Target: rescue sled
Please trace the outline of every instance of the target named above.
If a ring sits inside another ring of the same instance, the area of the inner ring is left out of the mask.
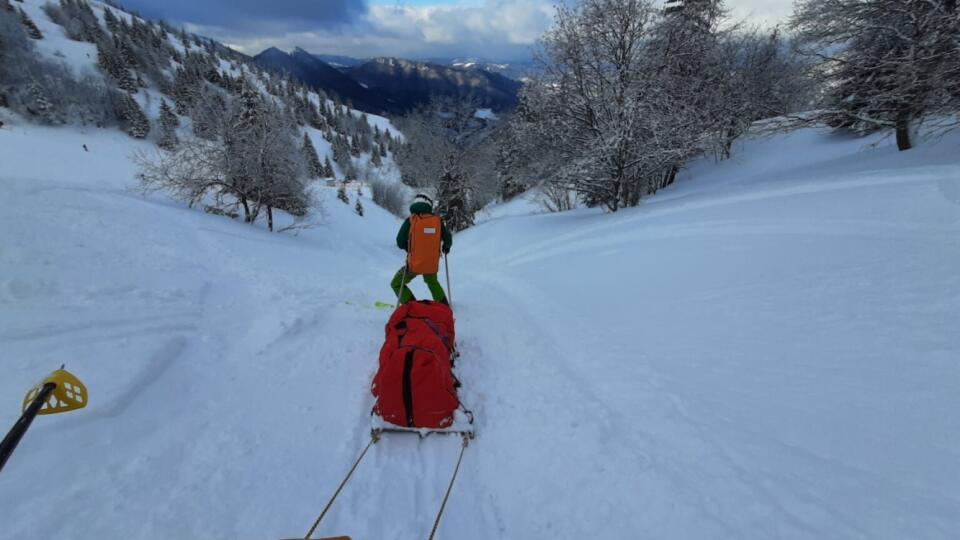
[[[466,450],[476,435],[473,414],[461,403],[457,390],[461,385],[453,373],[454,364],[459,355],[456,348],[453,312],[447,304],[427,301],[412,301],[397,307],[385,329],[386,338],[379,357],[379,368],[371,384],[371,392],[376,399],[371,414],[371,438],[305,537],[310,539],[368,452],[386,434],[417,435],[422,439],[432,435],[456,435],[462,437],[462,445],[442,503],[434,521],[429,540],[435,537]],[[351,540],[346,536],[320,539],[323,540]]]
[[[455,344],[455,326],[452,310],[446,304],[428,301],[413,301],[400,306],[391,317],[385,328],[386,339],[380,353],[379,368],[370,389],[376,400],[373,406],[371,432],[374,436],[384,433],[398,433],[417,434],[422,438],[434,434],[456,434],[471,438],[475,436],[472,413],[463,406],[458,394],[459,382],[452,371],[458,355]]]

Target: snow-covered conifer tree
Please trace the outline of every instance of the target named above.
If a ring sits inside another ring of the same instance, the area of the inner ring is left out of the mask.
[[[19,15],[28,35],[31,39],[38,40],[43,39],[43,35],[33,20],[29,17],[27,13],[21,9],[19,9]]]
[[[161,101],[159,124],[160,132],[158,146],[166,150],[172,150],[180,143],[177,134],[177,129],[180,124],[179,119],[172,109],[167,103],[165,99]]]
[[[944,94],[950,91],[939,78],[944,72],[944,66],[956,61],[957,27],[956,0],[914,0],[899,2],[879,0],[842,1],[834,0],[800,0],[790,25],[798,34],[804,52],[817,60],[815,74],[820,77],[829,92],[828,110],[824,116],[832,125],[860,130],[894,129],[899,150],[909,150],[912,146],[916,124],[933,113],[945,112],[943,104],[950,101]]]
[[[128,94],[124,93],[119,97],[118,110],[118,116],[123,120],[127,133],[132,137],[139,139],[146,138],[150,131],[150,124],[149,120],[136,100]]]
[[[437,185],[436,204],[436,211],[443,219],[446,224],[452,231],[457,232],[467,229],[474,224],[474,211],[471,207],[470,193],[463,176],[452,170],[448,170],[441,177]]]
[[[303,141],[301,149],[307,166],[308,173],[311,178],[318,178],[323,176],[324,171],[315,147],[310,139],[308,134],[304,133]]]

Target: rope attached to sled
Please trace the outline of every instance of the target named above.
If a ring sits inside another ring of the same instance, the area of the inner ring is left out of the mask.
[[[339,486],[336,491],[304,538],[304,540],[310,540],[312,536],[331,507],[367,453],[372,446],[379,441],[379,436],[374,433],[371,439],[350,470]]]
[[[457,476],[465,451],[469,444],[469,437],[465,435],[463,437],[463,442],[459,457],[452,477],[448,487],[446,493],[432,529],[429,540],[433,540],[437,531],[440,522]]]

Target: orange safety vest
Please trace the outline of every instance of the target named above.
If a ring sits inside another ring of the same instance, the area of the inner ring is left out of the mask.
[[[438,274],[439,270],[439,264],[442,242],[442,223],[439,216],[413,214],[410,218],[410,233],[408,245],[408,268],[410,272],[420,275]]]

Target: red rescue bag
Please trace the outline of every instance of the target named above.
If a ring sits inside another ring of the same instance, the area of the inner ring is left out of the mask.
[[[441,429],[449,427],[453,424],[455,412],[460,404],[456,394],[455,381],[448,358],[429,350],[404,346],[393,350],[387,358],[381,360],[380,368],[373,382],[372,392],[376,399],[374,412],[387,422],[403,427]]]
[[[454,351],[456,341],[454,317],[451,308],[447,305],[438,302],[428,301],[411,301],[398,307],[391,317],[386,326],[386,334],[388,339],[395,326],[403,320],[414,319],[429,321],[439,333],[449,351]]]
[[[380,365],[371,389],[376,401],[373,412],[387,422],[404,427],[440,429],[453,425],[455,411],[461,406],[456,389],[458,385],[452,371],[451,356],[454,340],[453,316],[449,307],[437,302],[408,302],[396,310],[386,328],[387,337],[380,354]]]

